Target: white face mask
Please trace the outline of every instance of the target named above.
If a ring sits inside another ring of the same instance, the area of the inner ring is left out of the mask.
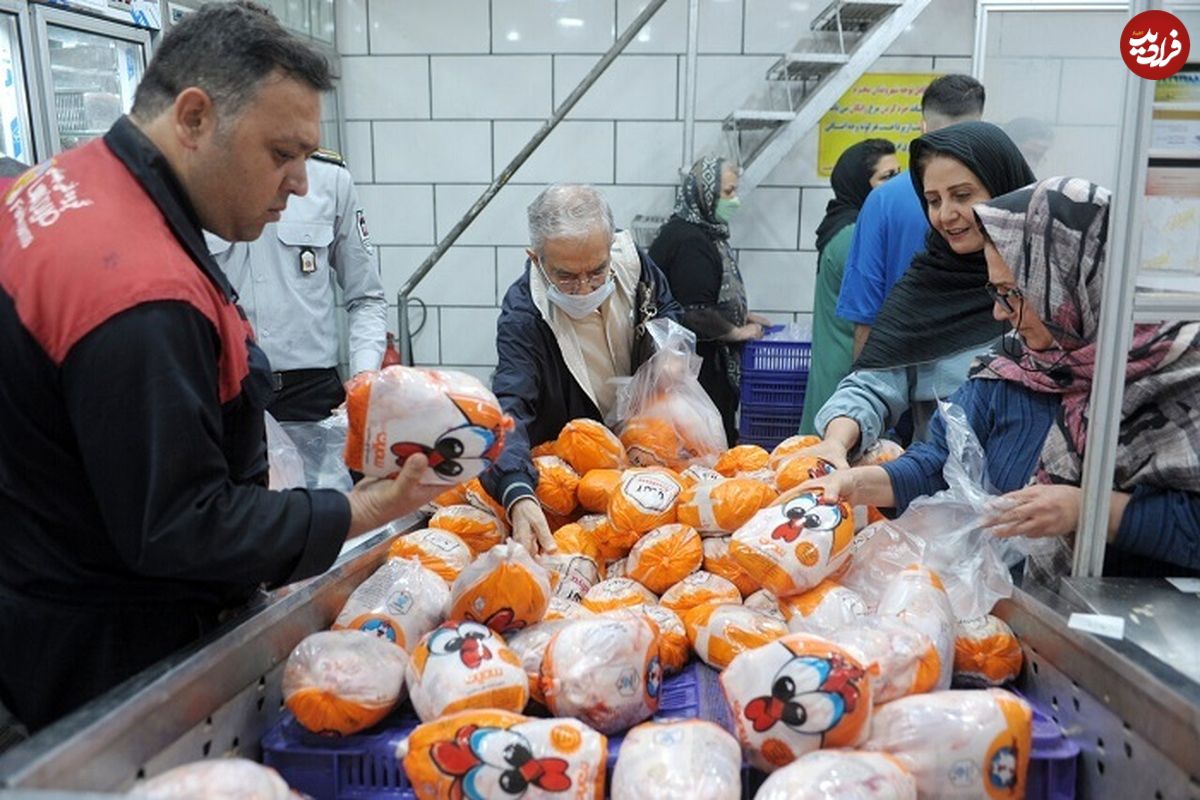
[[[584,295],[567,294],[556,287],[553,283],[549,283],[547,295],[550,301],[574,319],[582,319],[599,308],[615,290],[615,284],[610,276],[602,286]]]

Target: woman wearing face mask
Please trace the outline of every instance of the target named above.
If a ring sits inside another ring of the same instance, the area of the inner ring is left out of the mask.
[[[721,414],[730,446],[736,444],[737,432],[735,421],[740,392],[740,359],[742,342],[761,337],[770,320],[748,313],[745,288],[729,239],[729,221],[741,204],[737,196],[738,173],[734,165],[721,158],[704,157],[695,164],[677,189],[675,210],[669,221],[661,228],[648,253],[667,277],[673,295],[684,309],[683,324],[697,334],[697,353],[703,360],[699,380]]]
[[[1076,531],[1081,503],[1081,465],[1088,441],[1087,414],[1094,375],[1110,198],[1109,191],[1078,178],[1052,178],[975,207],[987,237],[988,295],[995,317],[1013,328],[998,347],[973,366],[971,379],[950,399],[963,408],[986,453],[988,478],[1008,501],[990,522],[996,536],[1065,536]],[[1200,455],[1200,322],[1136,325],[1127,365],[1113,488],[1107,499],[1111,506],[1105,574],[1172,574],[1200,570]],[[930,439],[887,466],[849,469],[809,483],[827,496],[904,509],[913,498],[946,488],[941,472],[948,455],[941,415],[934,417]]]
[[[868,448],[911,409],[916,440],[924,439],[938,399],[951,395],[966,379],[971,361],[1004,333],[1004,326],[993,318],[984,287],[987,280],[982,233],[971,210],[974,205],[1033,182],[1034,176],[1015,145],[999,127],[985,122],[964,122],[918,137],[910,147],[911,176],[931,224],[925,247],[888,295],[853,372],[845,378],[817,414],[815,428],[824,441],[807,451],[844,468],[850,456]]]
[[[805,402],[800,434],[814,434],[816,414],[851,369],[854,323],[836,317],[836,306],[857,216],[870,191],[899,173],[899,164],[893,143],[884,139],[868,139],[851,146],[840,156],[832,172],[830,181],[835,197],[827,204],[825,216],[816,231],[818,262],[813,309],[812,357],[804,398]]]

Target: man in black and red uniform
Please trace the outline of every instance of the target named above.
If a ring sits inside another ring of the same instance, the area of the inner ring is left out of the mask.
[[[0,701],[31,729],[38,729],[215,627],[220,612],[243,603],[261,583],[278,584],[318,574],[330,566],[347,536],[365,532],[421,505],[433,491],[417,486],[425,459],[410,459],[397,480],[376,482],[347,495],[334,491],[267,491],[263,412],[272,392],[271,372],[229,287],[205,247],[202,227],[228,240],[253,240],[306,185],[305,158],[318,147],[321,92],[331,88],[327,62],[256,5],[222,2],[187,17],[166,36],[140,84],[132,111],[99,139],[35,167],[9,188],[0,207],[0,577]]]

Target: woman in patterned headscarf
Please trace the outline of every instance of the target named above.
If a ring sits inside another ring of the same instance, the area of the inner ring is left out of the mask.
[[[994,353],[976,362],[970,381],[951,399],[963,408],[986,453],[988,478],[1009,502],[991,527],[998,536],[1066,536],[1076,531],[1082,498],[1079,485],[1088,432],[1086,415],[1093,385],[1110,199],[1109,191],[1080,178],[1052,178],[974,207],[987,239],[985,247],[994,317],[1013,327]],[[1127,363],[1113,484],[1106,574],[1175,574],[1200,568],[1200,322],[1136,325]],[[848,470],[822,482],[827,494],[903,508],[912,498],[946,488],[940,474],[947,457],[944,424],[935,416],[934,436],[889,465]]]
[[[651,246],[649,254],[668,279],[672,294],[685,309],[683,324],[697,334],[697,353],[703,360],[699,380],[721,414],[730,447],[737,443],[735,419],[740,395],[740,357],[743,342],[761,337],[767,319],[749,313],[744,284],[730,243],[728,221],[741,204],[737,196],[738,173],[735,165],[719,157],[704,157],[695,164],[677,188],[675,210]]]

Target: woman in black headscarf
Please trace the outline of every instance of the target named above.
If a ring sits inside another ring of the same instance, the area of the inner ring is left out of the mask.
[[[696,352],[703,360],[699,381],[721,414],[729,446],[736,444],[737,432],[735,421],[740,395],[740,359],[743,341],[760,338],[769,320],[749,313],[744,284],[730,243],[728,221],[741,204],[737,196],[738,171],[734,165],[722,158],[704,157],[694,165],[677,190],[674,213],[658,234],[648,253],[667,277],[673,297],[684,307],[683,324],[697,334]]]
[[[971,361],[1004,333],[1004,325],[992,317],[992,304],[984,289],[988,280],[983,235],[971,206],[1033,183],[1035,178],[1017,147],[999,127],[985,122],[963,122],[925,135],[913,141],[910,151],[911,177],[931,225],[924,251],[915,256],[909,269],[888,295],[853,372],[840,383],[836,392],[817,414],[816,427],[825,440],[810,452],[844,466],[848,455],[869,448],[907,409],[912,411],[916,439],[923,440],[938,399],[949,397],[966,379]]]
[[[899,172],[899,164],[894,143],[876,138],[856,143],[842,153],[832,171],[831,184],[835,197],[827,204],[825,217],[816,230],[818,261],[813,309],[812,356],[804,398],[805,402],[800,434],[815,434],[814,421],[817,413],[851,369],[854,326],[852,322],[836,317],[836,306],[857,216],[870,191]]]

